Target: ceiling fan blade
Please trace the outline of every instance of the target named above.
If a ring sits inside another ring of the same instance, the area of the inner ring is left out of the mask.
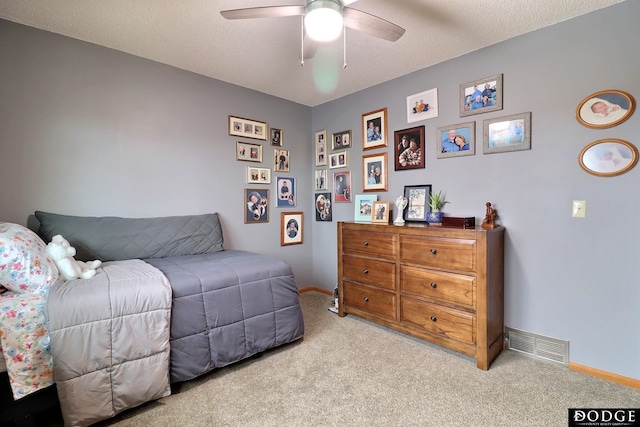
[[[289,6],[274,6],[256,7],[240,9],[226,10],[220,12],[223,17],[227,19],[241,19],[264,18],[294,16],[298,16],[304,14],[304,6],[298,5],[291,5]]]
[[[404,34],[405,29],[397,25],[376,16],[348,7],[343,7],[343,17],[345,26],[363,33],[390,41],[396,41]]]

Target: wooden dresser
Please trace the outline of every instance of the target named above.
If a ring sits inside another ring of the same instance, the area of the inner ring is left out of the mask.
[[[504,297],[503,284],[504,227],[484,231],[481,227],[466,229],[430,226],[425,223],[408,223],[402,226],[338,222],[338,257],[339,315],[353,314],[371,321],[431,342],[475,358],[479,369],[486,370],[503,348]]]

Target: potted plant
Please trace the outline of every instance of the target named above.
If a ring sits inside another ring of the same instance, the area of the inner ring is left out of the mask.
[[[444,206],[450,202],[446,200],[446,196],[440,190],[438,193],[432,192],[429,195],[429,199],[428,203],[430,210],[427,214],[427,222],[433,224],[441,224],[442,222],[443,213],[441,210]]]

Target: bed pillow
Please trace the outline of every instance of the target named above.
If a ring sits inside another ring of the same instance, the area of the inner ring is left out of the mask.
[[[65,215],[36,211],[35,215],[40,223],[38,234],[46,241],[50,241],[54,235],[60,234],[65,237],[76,250],[75,258],[82,261],[97,260],[106,261],[155,258],[184,255],[191,255],[223,251],[223,237],[221,225],[217,213],[197,215],[145,218],[97,217],[85,217]]]
[[[0,222],[0,286],[18,293],[33,293],[43,294],[48,293],[50,286],[58,277],[58,271],[55,265],[46,253],[46,245],[41,238],[32,231],[25,227],[14,223]]]

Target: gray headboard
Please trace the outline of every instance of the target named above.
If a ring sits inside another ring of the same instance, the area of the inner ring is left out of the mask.
[[[86,261],[97,259],[104,261],[131,259],[159,258],[168,256],[189,255],[223,251],[223,234],[217,213],[197,215],[148,218],[96,217],[85,217],[65,215],[36,211],[35,216],[40,224],[37,232],[46,243],[50,242],[54,235],[61,234],[76,250],[76,259]]]

